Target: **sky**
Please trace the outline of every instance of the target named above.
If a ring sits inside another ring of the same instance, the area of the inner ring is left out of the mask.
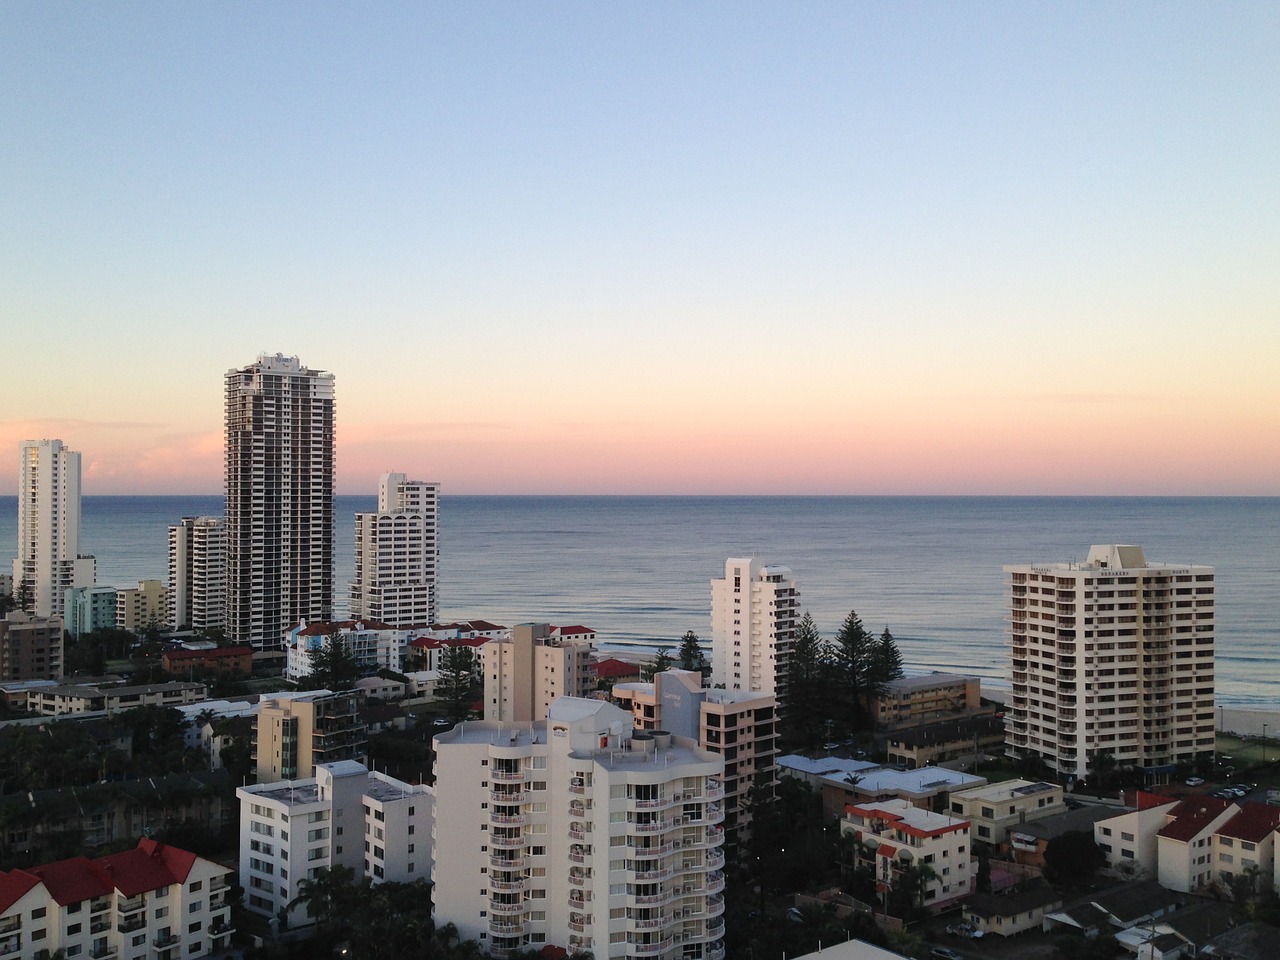
[[[337,377],[337,491],[370,494],[385,470],[441,482],[445,493],[1280,495],[1280,6],[1273,3],[275,3],[93,4],[7,0],[0,16],[0,493],[16,492],[18,441],[57,436],[84,455],[84,493],[218,493],[222,487],[222,376],[263,353],[284,352]]]

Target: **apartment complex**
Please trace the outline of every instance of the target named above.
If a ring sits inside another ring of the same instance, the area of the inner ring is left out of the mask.
[[[776,697],[779,714],[785,713],[790,654],[799,608],[799,591],[790,569],[784,566],[767,566],[756,558],[731,558],[726,562],[725,577],[711,580],[712,658],[712,685],[727,689],[766,693]]]
[[[1055,784],[1014,779],[957,791],[950,794],[949,807],[951,813],[972,823],[974,839],[995,846],[1005,843],[1011,832],[1024,823],[1057,815],[1066,811],[1062,787]]]
[[[1039,756],[1053,770],[1068,777],[1086,777],[1091,754],[1105,751],[1120,765],[1140,768],[1157,778],[1168,776],[1178,762],[1191,762],[1214,749],[1214,570],[1211,566],[1146,562],[1141,546],[1094,545],[1083,563],[1008,565],[1003,568],[1008,578],[1013,703],[1007,720],[1009,753],[1015,757]]]
[[[98,712],[115,713],[143,706],[174,707],[201,702],[207,699],[207,688],[201,683],[170,682],[144,685],[92,684],[72,684],[41,687],[27,692],[27,711],[44,716],[59,716]]]
[[[118,628],[137,633],[166,626],[170,621],[168,589],[161,580],[140,580],[136,588],[124,588],[116,590],[116,624]]]
[[[367,755],[367,732],[357,712],[359,695],[351,691],[335,693],[325,690],[294,693],[268,694],[261,698],[255,726],[255,748],[257,781],[264,783],[313,777],[319,764],[350,760],[363,762]]]
[[[333,623],[314,623],[295,626],[289,633],[286,642],[286,678],[292,681],[302,681],[311,674],[311,653],[323,648],[331,635],[352,654],[363,673],[373,673],[383,668],[399,672],[403,669],[406,633],[390,624],[374,621],[347,620]]]
[[[342,865],[373,881],[406,882],[429,878],[431,854],[431,788],[406,783],[368,769],[361,763],[349,760],[318,765],[314,776],[301,780],[252,784],[236,789],[241,808],[239,865],[246,909],[272,920],[283,915],[290,929],[314,923],[303,904],[288,908],[302,880],[316,877],[321,870]]]
[[[175,960],[209,956],[230,947],[230,893],[232,871],[216,862],[149,839],[141,839],[136,848],[91,861],[81,857],[0,874],[0,957],[68,957],[118,958],[122,960]]]
[[[115,629],[117,622],[117,588],[105,586],[73,587],[64,592],[64,629],[77,639],[83,634],[102,629]]]
[[[841,834],[856,839],[855,856],[873,869],[878,888],[885,892],[905,884],[922,882],[921,904],[931,910],[938,910],[972,893],[976,865],[970,849],[970,824],[965,819],[918,808],[905,799],[894,799],[848,805],[841,822]],[[932,876],[926,872],[921,880],[907,876],[908,869],[923,866],[932,868]]]
[[[93,586],[95,578],[95,558],[79,555],[81,507],[81,454],[66,448],[59,439],[23,440],[19,447],[18,528],[17,554],[12,567],[12,591],[21,608],[39,617],[62,617],[66,590],[75,587]]]
[[[751,820],[746,800],[752,785],[772,786],[777,783],[778,771],[775,760],[778,754],[775,700],[771,694],[703,688],[701,674],[695,671],[671,670],[656,674],[652,683],[631,682],[614,685],[612,692],[613,701],[632,715],[635,730],[663,731],[693,740],[700,747],[724,758],[725,818],[726,843],[732,848],[742,837]]]
[[[905,677],[890,681],[885,686],[885,693],[873,701],[872,710],[879,727],[889,727],[911,725],[944,718],[951,718],[963,713],[977,711],[981,704],[979,679],[972,677],[935,672],[924,676]]]
[[[225,633],[233,643],[247,643],[258,649],[278,649],[287,630],[301,621],[331,621],[333,603],[334,375],[303,367],[296,356],[262,355],[250,366],[228,371],[225,380],[226,596]]]
[[[59,680],[63,674],[63,624],[60,618],[43,618],[35,617],[18,610],[11,610],[0,622],[0,681],[43,680]]]
[[[551,705],[546,721],[510,724],[488,721],[461,724],[435,738],[434,913],[437,924],[454,923],[463,939],[478,938],[489,955],[500,958],[543,944],[591,952],[597,957],[649,957],[723,960],[723,759],[679,737],[633,730],[630,714],[604,701],[562,698]]]
[[[436,586],[438,551],[438,513],[439,487],[437,483],[408,480],[403,473],[386,473],[380,477],[377,512],[357,512],[355,522],[355,577],[350,586],[350,613],[353,618],[381,621],[398,627],[433,624],[436,617]]]
[[[590,658],[594,648],[595,631],[581,626],[558,627],[543,623],[527,623],[514,626],[509,636],[489,639],[480,649],[484,672],[484,717],[488,721],[525,722],[545,719],[551,703],[562,696],[583,697],[592,689],[594,679],[590,670]]]
[[[176,630],[189,629],[197,631],[223,627],[225,614],[226,568],[226,533],[222,517],[183,517],[178,524],[168,527],[168,583],[170,594],[170,624]]]

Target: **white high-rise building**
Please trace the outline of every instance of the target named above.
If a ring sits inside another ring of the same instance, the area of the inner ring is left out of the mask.
[[[350,583],[350,616],[355,619],[380,621],[398,627],[433,625],[436,618],[436,564],[438,556],[438,483],[407,480],[403,473],[388,473],[380,476],[378,511],[356,513],[355,579]]]
[[[1093,754],[1108,753],[1119,766],[1140,768],[1155,780],[1169,776],[1178,762],[1190,762],[1214,750],[1214,667],[1215,623],[1214,568],[1210,566],[1147,562],[1139,545],[1094,545],[1083,563],[1005,565],[1008,586],[1012,676],[1012,705],[1006,722],[1009,754],[1015,757],[1038,756],[1063,776],[1085,777]]]
[[[65,448],[60,439],[24,440],[20,444],[18,502],[18,550],[13,565],[13,594],[27,611],[44,618],[63,615],[65,594],[68,589],[93,586],[95,578],[95,558],[80,556],[79,549],[81,506],[81,453]]]
[[[334,565],[334,375],[304,367],[295,356],[261,355],[254,364],[226,373],[226,633],[229,640],[263,649],[279,648],[287,631],[300,622],[332,620]]]
[[[436,737],[432,904],[437,925],[454,923],[463,939],[477,938],[491,957],[504,958],[530,948],[552,945],[605,957],[656,957],[671,960],[723,960],[724,950],[723,758],[671,734],[633,731],[631,715],[603,701],[563,697],[552,704],[547,720],[532,723],[466,722]]]
[[[726,561],[725,578],[711,580],[712,658],[712,686],[723,685],[726,689],[769,693],[777,699],[778,713],[785,716],[790,655],[799,606],[799,591],[790,569],[786,566],[766,565],[756,558],[731,558]]]
[[[178,524],[169,526],[169,578],[171,625],[176,629],[188,628],[196,631],[223,627],[225,611],[225,529],[221,517],[184,517]]]

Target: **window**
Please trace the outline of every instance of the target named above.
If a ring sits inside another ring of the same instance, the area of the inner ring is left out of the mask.
[[[82,926],[80,923],[72,924],[67,926],[67,936],[69,937],[77,935],[81,932]]]

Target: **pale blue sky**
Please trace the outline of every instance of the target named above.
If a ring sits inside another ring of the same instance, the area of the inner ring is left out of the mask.
[[[147,489],[219,489],[220,374],[264,351],[294,353],[339,377],[340,490],[366,493],[378,471],[402,468],[460,491],[1278,493],[1280,296],[1280,6],[1256,4],[72,4],[0,4],[0,318],[15,374],[0,386],[0,491],[12,488],[17,437],[56,433],[84,452],[102,493],[143,480]],[[744,411],[791,432],[804,470],[747,447]],[[548,476],[505,466],[544,456],[592,463],[586,476]],[[1110,404],[1128,404],[1138,435],[1110,422]],[[1076,449],[1070,470],[1038,427]],[[1159,469],[1113,471],[1119,459],[1145,458]]]

